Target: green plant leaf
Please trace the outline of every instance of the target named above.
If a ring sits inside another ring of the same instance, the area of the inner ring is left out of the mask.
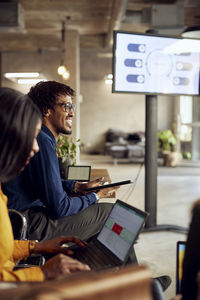
[[[67,136],[63,135],[59,135],[56,145],[56,153],[58,157],[61,157],[63,162],[66,161],[67,158],[71,158],[72,162],[72,166],[76,164],[76,158],[77,148],[78,146],[81,152],[81,150],[82,145],[80,139],[78,139],[74,142],[72,138],[70,138]]]
[[[173,151],[175,146],[177,142],[177,138],[176,136],[171,130],[167,129],[166,130],[158,132],[158,147],[159,151],[163,152],[164,151]]]

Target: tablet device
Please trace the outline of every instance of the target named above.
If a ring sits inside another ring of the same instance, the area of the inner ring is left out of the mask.
[[[134,183],[130,180],[125,180],[127,181],[122,181],[109,184],[106,184],[98,186],[91,188],[86,189],[86,191],[92,191],[90,192],[95,191],[102,189],[112,187],[124,185]]]
[[[84,181],[82,182],[86,181],[86,182],[90,180],[91,166],[79,165],[69,165],[68,167],[67,176],[67,180]]]
[[[176,294],[180,294],[181,292],[181,285],[183,270],[183,261],[185,252],[186,242],[187,241],[178,241],[177,244],[176,262]]]

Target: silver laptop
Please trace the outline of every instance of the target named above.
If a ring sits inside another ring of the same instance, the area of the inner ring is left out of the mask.
[[[112,209],[103,227],[97,237],[94,238],[87,246],[82,248],[80,247],[73,249],[75,258],[89,265],[93,269],[104,269],[105,267],[110,268],[124,265],[128,258],[131,249],[133,245],[144,225],[147,217],[148,213],[142,211],[119,200],[117,200]]]

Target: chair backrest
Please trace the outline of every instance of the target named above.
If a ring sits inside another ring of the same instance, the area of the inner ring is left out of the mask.
[[[18,211],[13,209],[9,209],[8,211],[12,226],[14,237],[14,239],[18,240],[22,240],[26,239],[27,231],[27,222],[26,218],[22,213]]]

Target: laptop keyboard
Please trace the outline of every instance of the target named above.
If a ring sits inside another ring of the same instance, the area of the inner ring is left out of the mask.
[[[118,265],[114,259],[113,257],[109,256],[109,253],[106,253],[101,249],[94,243],[90,243],[85,247],[81,248],[77,248],[73,250],[74,252],[74,257],[84,263],[89,265],[91,269],[101,269],[110,268],[114,266]]]

